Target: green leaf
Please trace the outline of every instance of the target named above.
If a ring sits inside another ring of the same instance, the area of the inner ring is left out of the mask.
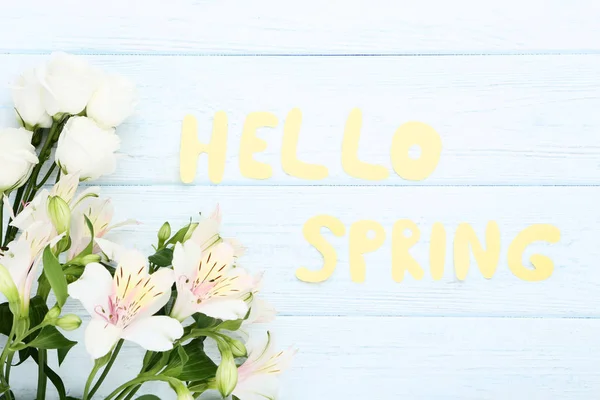
[[[12,328],[13,315],[10,309],[8,301],[4,303],[0,304],[0,333],[6,336],[9,335]]]
[[[193,318],[196,322],[195,328],[205,329],[208,329],[213,328],[219,326],[222,322],[223,321],[208,316],[204,314],[198,313],[197,313],[193,315]]]
[[[219,329],[222,329],[230,331],[237,331],[241,326],[244,321],[244,319],[241,319],[237,320],[231,320],[223,321],[223,322],[219,324]]]
[[[55,387],[59,396],[59,400],[67,400],[66,391],[64,384],[61,379],[59,375],[55,372],[45,363],[44,368],[45,374]],[[39,364],[39,358],[38,353],[36,349],[31,349],[32,354],[31,355],[35,362]]]
[[[149,394],[146,394],[136,398],[138,399],[136,400],[162,400],[157,396]]]
[[[37,297],[38,296],[39,296],[43,298],[48,298],[49,295],[51,290],[51,286],[46,275],[42,273],[38,279]]]
[[[180,349],[184,351],[187,356],[187,361],[182,363],[182,356],[173,358],[166,369],[160,374],[168,376],[175,377],[183,381],[203,381],[214,377],[218,366],[208,357],[204,351],[203,341],[200,339],[194,339],[189,343],[179,348],[178,353]]]
[[[168,362],[167,361],[167,366],[162,373],[168,376],[177,377],[181,374],[183,367],[189,359],[189,357],[183,348],[179,346],[176,351],[171,352]]]
[[[52,252],[49,246],[47,246],[44,251],[43,255],[44,273],[46,276],[55,295],[57,303],[62,309],[68,297],[67,283],[65,275],[59,262]]]
[[[163,248],[155,253],[155,254],[149,257],[148,258],[150,262],[160,267],[166,267],[172,265],[173,255],[173,250],[169,248]]]
[[[175,244],[179,242],[183,243],[191,234],[196,228],[198,225],[198,223],[194,223],[190,222],[190,223],[182,228],[172,237],[171,238],[166,244],[167,245]]]
[[[69,349],[78,343],[68,339],[53,326],[45,326],[40,332],[37,337],[28,344],[30,348],[31,347],[41,349]]]
[[[68,353],[71,348],[72,347],[64,347],[66,348],[61,348],[57,349],[57,355],[59,367],[62,364]]]
[[[78,254],[75,258],[81,258],[85,256],[89,255],[93,253],[94,243],[94,228],[93,224],[90,220],[87,215],[84,214],[84,216],[85,222],[90,232],[90,242],[82,252]]]

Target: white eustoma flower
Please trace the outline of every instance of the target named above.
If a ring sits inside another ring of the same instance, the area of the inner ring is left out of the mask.
[[[107,75],[102,78],[100,85],[93,95],[87,106],[86,112],[87,116],[93,119],[100,125],[106,127],[115,127],[119,125],[132,114],[134,110],[136,93],[135,86],[130,80],[118,75]]]
[[[59,114],[68,114],[75,115],[81,113],[86,107],[88,103],[99,84],[100,74],[97,70],[93,69],[85,59],[81,57],[60,52],[52,54],[48,63],[37,69],[38,78],[43,88],[42,95],[42,102],[47,113],[51,116]]]
[[[167,303],[171,295],[171,287],[174,281],[172,270],[163,268],[150,275],[147,270],[146,258],[138,251],[128,251],[121,258],[113,277],[100,263],[89,263],[80,279],[69,285],[69,293],[71,297],[78,299],[90,314],[92,318],[85,331],[85,344],[88,352],[95,360],[109,353],[120,338],[134,342],[151,351],[166,351],[172,349],[174,341],[183,336],[183,328],[177,320],[171,317],[154,315]]]
[[[60,136],[56,152],[56,162],[64,173],[80,173],[80,180],[93,180],[107,174],[114,173],[116,166],[116,152],[120,146],[120,140],[113,128],[104,129],[96,124],[92,119],[85,117],[72,117],[67,122]]]
[[[278,375],[288,368],[296,351],[292,349],[281,351],[276,350],[269,331],[266,335],[252,336],[246,345],[248,353],[248,358],[238,369],[238,382],[232,394],[242,400],[258,400],[273,399],[277,398],[279,389]]]
[[[203,251],[218,243],[222,242],[227,244],[232,249],[234,257],[240,257],[244,254],[245,248],[236,239],[228,238],[222,238],[219,233],[222,221],[222,214],[219,206],[217,206],[210,217],[201,219],[198,224],[189,240],[195,242]]]
[[[24,128],[9,128],[5,129],[0,129],[0,193],[8,192],[23,185],[29,177],[34,167],[38,162],[34,146],[31,145],[32,133]]]
[[[248,311],[248,306],[242,297],[251,290],[253,281],[251,276],[241,269],[233,266],[234,258],[233,251],[231,247],[222,242],[204,252],[194,241],[188,241],[183,244],[177,243],[174,250],[173,264],[178,294],[177,299],[172,311],[171,315],[181,321],[197,312],[202,313],[208,316],[224,320],[235,320],[244,318]]]
[[[42,93],[43,89],[39,81],[37,74],[35,70],[29,70],[20,76],[12,88],[12,96],[15,108],[25,127],[32,130],[37,127],[48,128],[52,125],[52,118],[48,115],[42,102]]]
[[[28,309],[31,288],[33,283],[37,277],[37,267],[43,251],[47,245],[53,246],[61,237],[56,235],[51,225],[40,222],[35,222],[15,240],[9,243],[6,250],[0,250],[0,263],[8,272],[16,288],[24,310]],[[8,301],[14,301],[7,292],[3,294],[10,299]]]

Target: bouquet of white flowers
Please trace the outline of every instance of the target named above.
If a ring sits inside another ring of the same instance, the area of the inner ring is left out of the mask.
[[[78,192],[79,183],[96,179],[115,170],[120,141],[115,129],[134,111],[135,86],[122,77],[107,75],[75,56],[57,52],[45,65],[22,75],[13,87],[13,98],[17,115],[23,128],[0,129],[0,242],[0,291],[5,299],[0,306],[0,333],[7,337],[0,356],[0,395],[5,399],[14,399],[19,389],[10,386],[11,369],[27,360],[38,363],[37,400],[45,399],[48,380],[54,385],[60,399],[92,399],[115,363],[124,340],[134,342],[147,350],[137,376],[125,382],[118,382],[106,399],[132,399],[145,381],[166,381],[181,399],[196,398],[209,389],[242,400],[272,399],[277,395],[277,377],[293,357],[294,350],[276,351],[269,333],[247,335],[248,324],[270,322],[275,311],[257,296],[261,279],[237,266],[237,261],[245,249],[236,239],[220,237],[221,213],[218,208],[208,217],[189,223],[173,233],[167,221],[160,227],[153,253],[147,257],[136,250],[128,249],[111,239],[111,230],[131,221],[112,225],[113,207],[110,199],[102,197],[99,187],[90,187]],[[56,357],[60,365],[75,344],[60,332],[78,329],[83,320],[75,314],[62,315],[62,309],[69,297],[79,301],[90,316],[85,331],[85,347],[94,362],[83,392],[75,397],[48,363],[49,357]],[[219,353],[218,362],[205,353],[206,343],[215,344]],[[145,394],[144,399],[159,398]],[[55,185],[47,184],[55,176]]]

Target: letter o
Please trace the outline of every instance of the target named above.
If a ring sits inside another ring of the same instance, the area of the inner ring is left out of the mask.
[[[430,126],[421,122],[411,121],[400,126],[395,133],[393,138],[391,150],[392,165],[395,172],[404,179],[414,181],[418,181],[423,180],[433,173],[437,166],[441,155],[442,144],[440,135]],[[421,149],[421,154],[418,159],[414,159],[409,156],[410,147],[417,144]]]

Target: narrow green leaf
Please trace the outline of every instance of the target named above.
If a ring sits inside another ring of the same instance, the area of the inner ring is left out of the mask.
[[[44,273],[46,276],[55,295],[59,307],[63,307],[68,297],[67,283],[65,275],[59,262],[52,252],[49,246],[47,246],[44,251],[43,255]]]
[[[0,304],[0,333],[6,336],[9,335],[12,328],[13,315],[10,310],[9,303],[5,301],[5,303]]]
[[[59,400],[67,400],[66,391],[64,384],[62,380],[59,375],[55,372],[45,363],[44,370],[45,374],[55,387],[59,396]],[[39,364],[39,358],[38,353],[36,349],[31,349],[32,353],[31,355],[35,362]]]
[[[173,245],[179,242],[183,242],[188,238],[189,238],[198,225],[198,223],[194,223],[190,222],[190,223],[179,230],[176,233],[166,244],[167,245]]]
[[[95,236],[93,223],[90,220],[87,215],[84,214],[84,216],[85,222],[90,232],[90,242],[82,252],[78,254],[75,258],[82,258],[93,253],[94,243],[95,243],[94,238]]]
[[[41,349],[69,349],[78,343],[68,339],[53,326],[45,326],[40,332],[37,337],[28,344],[30,348],[31,347]]]
[[[157,396],[149,394],[146,394],[136,398],[138,399],[136,400],[162,400]]]

